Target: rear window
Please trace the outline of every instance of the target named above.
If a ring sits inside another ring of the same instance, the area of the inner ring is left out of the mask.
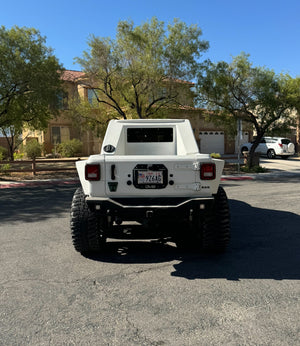
[[[281,139],[281,143],[284,144],[288,145],[291,141],[288,139]]]
[[[158,142],[173,142],[173,128],[128,128],[127,131],[127,142],[130,143],[139,143],[144,142],[148,143],[153,142],[151,143]]]

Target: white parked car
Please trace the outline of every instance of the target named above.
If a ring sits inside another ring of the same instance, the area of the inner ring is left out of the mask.
[[[224,161],[212,158],[207,154],[199,153],[189,120],[165,120],[113,120],[109,123],[100,155],[91,155],[88,160],[78,161],[76,165],[81,184],[74,194],[71,209],[71,229],[74,247],[80,253],[97,252],[102,250],[109,235],[120,230],[123,220],[126,228],[130,222],[137,223],[145,229],[154,232],[159,239],[161,231],[170,235],[179,246],[191,246],[206,250],[221,251],[225,249],[230,237],[230,217],[229,206],[226,194],[220,183]]]
[[[289,139],[280,137],[262,137],[261,141],[255,151],[259,152],[263,155],[267,155],[268,158],[276,158],[274,157],[279,156],[283,159],[287,159],[289,156],[294,155],[295,151],[295,147],[293,143]],[[249,143],[244,143],[241,148],[241,152],[250,151],[250,149],[253,144],[253,142]]]

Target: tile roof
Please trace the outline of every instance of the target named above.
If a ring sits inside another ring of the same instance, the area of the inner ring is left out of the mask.
[[[80,79],[81,78],[85,77],[85,73],[81,71],[68,70],[64,70],[62,76],[61,75],[62,80],[72,82],[74,82]],[[176,79],[171,80],[177,83],[186,84],[192,86],[195,84],[193,82],[177,79]],[[172,79],[166,78],[163,80],[168,81]]]
[[[81,71],[65,70],[62,74],[61,79],[65,81],[74,82],[79,79],[85,76],[85,73]]]

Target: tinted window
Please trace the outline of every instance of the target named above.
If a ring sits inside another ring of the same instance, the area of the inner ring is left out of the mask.
[[[288,139],[281,139],[281,143],[283,144],[287,144],[287,146],[290,142],[290,140]]]
[[[173,142],[173,128],[128,128],[127,131],[127,142],[131,143],[144,142]]]

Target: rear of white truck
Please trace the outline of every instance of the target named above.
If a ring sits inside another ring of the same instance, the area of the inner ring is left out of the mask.
[[[103,143],[101,154],[90,156],[88,160],[77,162],[77,168],[82,187],[77,190],[72,201],[71,216],[71,230],[75,249],[80,252],[100,251],[103,247],[110,230],[124,221],[133,221],[151,229],[167,229],[178,246],[196,246],[200,249],[224,251],[229,239],[229,211],[227,198],[225,192],[219,185],[224,164],[223,160],[215,160],[208,155],[199,153],[189,121],[183,120],[116,120],[110,122]]]

